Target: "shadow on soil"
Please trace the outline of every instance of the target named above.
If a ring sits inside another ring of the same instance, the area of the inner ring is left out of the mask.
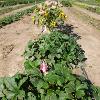
[[[99,91],[98,93],[98,89],[94,91],[93,88],[92,87],[93,83],[89,80],[87,73],[85,70],[85,69],[82,65],[80,68],[83,74],[84,75],[78,76],[80,75],[72,74],[74,75],[81,81],[82,76],[84,80],[84,83],[85,81],[88,85],[88,90],[89,88],[88,92],[89,90],[88,95],[90,95],[92,98],[92,100],[96,100],[94,96],[94,92],[97,94],[98,97]],[[70,34],[74,37],[78,39],[76,40],[81,39],[81,36],[78,35],[78,33],[74,33],[73,29],[78,27],[74,27],[74,26],[70,24],[66,24],[64,25],[59,25],[57,28],[57,30],[64,33],[65,34]],[[86,58],[83,60],[85,61],[88,59]]]

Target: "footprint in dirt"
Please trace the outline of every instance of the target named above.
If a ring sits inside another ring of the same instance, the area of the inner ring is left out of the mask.
[[[7,58],[7,56],[11,53],[14,48],[14,44],[9,44],[11,45],[5,45],[2,50],[3,59],[6,58]]]

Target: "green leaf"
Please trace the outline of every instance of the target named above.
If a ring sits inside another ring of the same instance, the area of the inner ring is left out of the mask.
[[[17,96],[18,98],[18,100],[23,100],[25,97],[25,91],[21,90],[19,90],[19,92]]]
[[[49,86],[48,83],[41,80],[41,82],[40,80],[38,84],[37,85],[37,89],[42,89],[40,88],[44,89],[48,89]]]
[[[33,68],[31,64],[31,61],[30,60],[26,60],[24,64],[25,70],[28,70]]]
[[[0,78],[0,97],[3,97],[4,96],[3,92],[4,88],[3,82],[3,78]]]
[[[30,92],[28,94],[28,99],[26,100],[37,100],[34,94]]]
[[[53,93],[50,95],[47,94],[45,97],[45,100],[58,100],[57,96],[55,96],[57,95]]]
[[[18,87],[16,81],[15,83],[15,78],[13,76],[12,78],[8,77],[6,78],[4,78],[4,83],[9,90],[13,91],[17,89]]]
[[[10,91],[6,91],[4,92],[8,100],[9,98],[10,100],[14,98],[16,94],[14,92]]]
[[[20,89],[21,86],[27,81],[28,77],[23,77],[23,79],[20,79],[20,81],[18,85],[19,89]]]
[[[42,74],[38,68],[33,68],[31,69],[27,69],[26,71],[27,75],[29,75],[41,77],[42,75]]]
[[[83,90],[77,90],[79,91],[75,91],[77,92],[75,93],[77,98],[79,99],[85,96],[85,91]]]
[[[76,87],[76,91],[79,90],[83,90],[88,89],[87,84],[81,84],[77,86]]]

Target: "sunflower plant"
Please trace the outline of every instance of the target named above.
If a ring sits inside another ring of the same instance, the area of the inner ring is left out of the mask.
[[[38,24],[38,25],[45,26],[50,30],[56,29],[55,28],[59,25],[64,24],[64,22],[67,18],[67,17],[61,9],[59,9],[59,7],[57,3],[58,2],[51,1],[53,2],[46,2],[43,4],[37,6],[35,10],[34,9],[35,14],[32,18],[32,19],[34,22],[34,24],[37,20]]]

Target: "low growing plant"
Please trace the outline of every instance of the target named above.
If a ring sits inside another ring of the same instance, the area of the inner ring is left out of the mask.
[[[18,12],[13,15],[10,15],[0,19],[0,27],[2,27],[6,25],[10,24],[21,19],[24,15],[29,15],[27,14],[33,13],[33,9],[35,9],[35,7],[31,7],[33,8],[29,8],[23,11]]]
[[[84,50],[83,51],[81,47],[77,42],[78,38],[80,37],[76,36],[72,35],[74,34],[64,34],[61,32],[57,32],[55,31],[43,36],[37,40],[35,41],[31,41],[29,42],[24,54],[26,59],[33,61],[35,63],[39,61],[41,62],[41,61],[45,59],[45,60],[49,65],[50,66],[54,65],[56,63],[61,62],[63,61],[67,66],[68,67],[72,68],[76,66],[81,62],[84,62],[85,61]]]
[[[25,74],[16,74],[16,75],[12,77],[0,78],[0,100],[99,100],[100,96],[100,89],[95,87],[91,84],[83,77],[78,76],[71,74],[72,72],[67,67],[60,63],[55,64],[53,70],[48,70],[46,75],[36,66],[32,65],[32,63],[28,62],[25,65]]]
[[[72,0],[60,0],[61,4],[66,7],[72,7],[72,5],[70,1]]]

